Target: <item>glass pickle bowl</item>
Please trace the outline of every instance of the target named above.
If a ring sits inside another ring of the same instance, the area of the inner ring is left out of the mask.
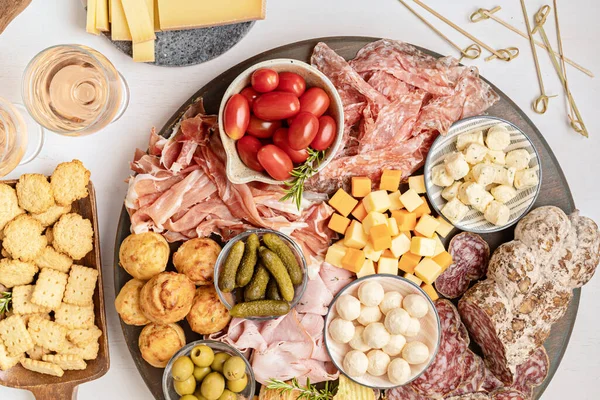
[[[225,293],[220,290],[218,284],[221,271],[232,247],[235,243],[241,240],[245,241],[251,234],[256,233],[261,241],[264,234],[269,233],[277,235],[290,249],[295,256],[303,272],[303,279],[300,284],[294,286],[294,297],[290,303],[290,311],[298,304],[304,293],[306,288],[308,279],[306,262],[302,250],[294,241],[291,237],[275,230],[267,229],[256,229],[246,231],[236,236],[229,240],[220,253],[217,259],[214,271],[214,282],[217,293],[222,303],[230,310],[238,303],[243,296],[243,288],[236,288],[232,293]],[[255,317],[247,317],[244,319],[259,320],[266,320],[278,318],[280,316],[257,316]]]

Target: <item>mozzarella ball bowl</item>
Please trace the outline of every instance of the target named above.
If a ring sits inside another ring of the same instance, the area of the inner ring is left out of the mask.
[[[364,386],[380,389],[387,389],[408,384],[419,376],[432,362],[438,350],[441,332],[439,317],[433,304],[429,298],[421,289],[402,277],[382,274],[363,277],[349,284],[338,293],[330,305],[325,323],[324,332],[326,349],[337,368],[350,379]]]
[[[491,233],[507,228],[515,223],[530,210],[538,196],[542,180],[541,162],[535,146],[523,131],[511,123],[495,117],[485,116],[479,116],[464,119],[452,125],[447,134],[436,139],[427,157],[424,172],[427,195],[430,203],[437,213],[442,216],[460,230],[478,233]]]

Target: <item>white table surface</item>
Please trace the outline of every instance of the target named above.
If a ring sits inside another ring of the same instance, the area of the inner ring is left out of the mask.
[[[81,43],[95,48],[107,55],[129,82],[131,101],[125,116],[98,134],[81,138],[69,138],[50,133],[40,156],[30,164],[16,169],[8,178],[15,178],[26,172],[51,173],[57,163],[78,157],[91,171],[97,193],[111,361],[111,370],[101,379],[82,385],[79,390],[79,399],[150,399],[151,395],[137,371],[125,343],[114,307],[113,266],[113,245],[118,219],[126,189],[125,179],[129,173],[128,164],[136,147],[146,148],[149,131],[154,126],[161,127],[176,109],[198,89],[225,70],[258,53],[288,43],[319,36],[360,35],[404,40],[445,54],[457,55],[455,51],[395,0],[269,0],[266,20],[258,22],[245,38],[225,55],[204,64],[183,68],[165,68],[135,63],[115,48],[104,38],[85,33],[85,13],[78,0],[35,0],[0,36],[0,96],[19,102],[21,77],[26,64],[36,53],[49,46],[65,43]],[[519,46],[522,55],[510,63],[500,61],[484,62],[483,58],[469,63],[478,66],[485,77],[495,84],[524,109],[546,138],[563,168],[577,205],[583,214],[600,222],[598,172],[600,168],[600,102],[600,78],[592,79],[569,67],[570,87],[590,132],[591,139],[582,139],[567,126],[563,91],[548,57],[543,51],[539,52],[547,94],[560,94],[559,98],[551,100],[548,112],[542,116],[531,111],[530,102],[539,94],[529,42],[490,21],[471,24],[466,17],[478,7],[491,8],[502,2],[503,8],[498,15],[524,30],[524,22],[518,1],[470,0],[453,1],[429,0],[429,4],[494,47]],[[583,290],[578,317],[564,359],[543,397],[548,400],[571,399],[595,399],[599,398],[600,355],[600,304],[595,297],[600,295],[600,277],[596,276]],[[564,47],[567,56],[600,75],[598,8],[595,0],[559,0]],[[467,46],[469,41],[421,10],[426,17],[459,44]],[[0,387],[0,399],[32,399],[28,392]],[[531,15],[548,0],[529,0],[527,4]],[[555,40],[553,19],[549,18],[547,28],[551,40]]]

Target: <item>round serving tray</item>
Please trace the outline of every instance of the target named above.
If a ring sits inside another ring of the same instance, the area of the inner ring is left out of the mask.
[[[324,37],[293,43],[264,52],[237,65],[217,77],[200,89],[178,109],[159,132],[162,136],[168,136],[172,131],[172,127],[195,100],[202,96],[207,113],[217,114],[222,96],[230,83],[243,71],[255,63],[277,58],[294,58],[308,63],[314,46],[320,41],[324,42],[340,55],[347,59],[352,59],[359,49],[378,38],[366,37]],[[499,101],[487,111],[487,114],[507,120],[521,128],[529,137],[539,153],[544,174],[541,190],[534,206],[553,205],[560,207],[567,213],[574,211],[575,205],[566,179],[552,151],[540,132],[522,110],[506,95],[490,83],[500,97]],[[534,398],[539,399],[558,368],[567,346],[575,321],[580,298],[580,289],[575,289],[573,297],[566,313],[553,327],[550,335],[545,344],[551,364],[549,375],[541,386],[537,387],[534,392]],[[156,399],[163,399],[161,384],[163,370],[151,366],[142,359],[138,345],[138,338],[141,328],[121,323],[125,340],[139,372]],[[121,243],[130,232],[130,220],[124,207],[120,215],[115,244],[114,270],[115,288],[117,294],[130,277],[118,264],[118,252]],[[489,242],[492,251],[500,244],[513,239],[513,228],[481,236]],[[202,338],[190,330],[186,321],[180,323],[185,329],[187,342]],[[440,58],[440,54],[421,48],[425,52]]]

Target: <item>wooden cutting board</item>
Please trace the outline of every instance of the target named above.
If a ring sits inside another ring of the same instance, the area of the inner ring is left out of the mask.
[[[31,0],[0,0],[0,34],[3,32],[10,22],[26,8],[31,2]]]

